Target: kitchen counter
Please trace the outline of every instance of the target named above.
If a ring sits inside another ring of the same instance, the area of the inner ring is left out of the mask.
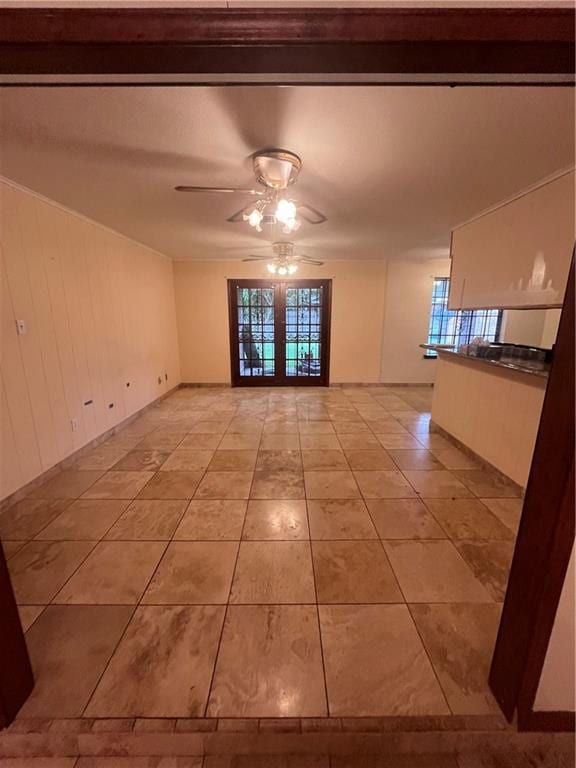
[[[542,378],[548,378],[550,367],[549,363],[535,362],[520,359],[516,361],[512,361],[508,359],[494,359],[472,355],[460,352],[454,347],[430,344],[420,344],[421,348],[435,351],[440,355],[445,355],[457,358],[461,358],[467,361],[515,371]]]
[[[467,355],[450,348],[439,348],[435,379],[432,412],[432,421],[467,447],[522,487],[526,487],[547,381],[547,370],[536,370],[529,368],[531,361],[523,360],[513,363]]]

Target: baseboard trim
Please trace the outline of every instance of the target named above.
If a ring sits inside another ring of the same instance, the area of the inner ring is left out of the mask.
[[[101,434],[36,477],[17,490],[0,501],[0,512],[18,502],[32,491],[64,469],[68,468],[90,450],[96,447],[107,439],[121,430],[180,388],[180,384],[173,387],[113,427]]]
[[[525,488],[509,477],[499,469],[485,459],[459,440],[449,432],[440,426],[435,421],[429,422],[434,426],[435,432],[450,441],[457,449],[477,462],[482,467],[492,472],[507,482],[512,483],[523,498],[525,492]]]
[[[181,388],[231,388],[231,383],[215,383],[193,382],[183,382],[178,386]]]

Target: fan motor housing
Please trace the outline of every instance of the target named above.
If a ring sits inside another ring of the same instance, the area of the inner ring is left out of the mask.
[[[257,181],[263,185],[273,189],[284,189],[295,182],[298,176],[302,166],[302,160],[295,154],[286,150],[267,150],[257,153],[253,158],[253,163],[254,171]]]

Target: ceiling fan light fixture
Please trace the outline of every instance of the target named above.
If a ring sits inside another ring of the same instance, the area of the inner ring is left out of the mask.
[[[255,227],[256,231],[261,232],[262,230],[261,224],[264,217],[262,212],[259,207],[255,207],[249,214],[244,214],[243,219],[248,222],[250,226]]]
[[[276,274],[277,270],[277,265],[273,263],[268,263],[267,266],[267,270],[272,274]]]
[[[289,264],[287,268],[288,272],[289,275],[296,273],[298,269],[298,265],[296,264]]]
[[[285,276],[287,273],[288,275],[288,267],[282,265],[277,268],[277,273],[282,276]]]

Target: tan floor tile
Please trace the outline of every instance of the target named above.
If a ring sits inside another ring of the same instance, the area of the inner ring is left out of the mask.
[[[177,541],[169,545],[142,599],[142,604],[222,604],[227,603],[238,549],[237,542],[217,542]]]
[[[338,434],[338,440],[342,448],[346,452],[351,452],[380,449],[380,444],[378,440],[373,434],[369,433],[369,434]]]
[[[456,478],[454,474],[446,470],[434,470],[430,471],[410,470],[404,470],[404,475],[420,496],[431,499],[438,498],[463,498],[472,496],[471,492]]]
[[[305,470],[350,470],[344,453],[340,450],[314,449],[316,450],[302,450],[302,457],[303,465]]]
[[[376,539],[377,535],[364,502],[360,500],[332,499],[328,500],[309,500],[308,505],[308,510],[310,526],[311,538],[316,540],[355,539]]]
[[[389,453],[397,467],[401,470],[440,470],[444,469],[443,465],[426,449],[422,448],[417,450],[390,449]]]
[[[167,433],[153,432],[142,439],[135,447],[136,451],[153,450],[168,452],[175,450],[182,442],[185,438],[187,433],[183,432],[171,432]]]
[[[379,536],[383,539],[446,539],[447,535],[427,509],[423,502],[417,499],[377,499],[367,501],[367,506]]]
[[[438,540],[434,541],[384,541],[385,548],[395,574],[407,602],[414,603],[426,602],[430,603],[461,602],[492,602],[490,595],[475,577],[451,542]]]
[[[247,502],[243,500],[192,500],[189,505],[183,518],[174,536],[175,540],[240,540],[246,511]]]
[[[34,499],[74,499],[79,497],[92,486],[104,474],[102,470],[71,470],[63,470],[30,493],[27,498]]]
[[[187,435],[183,441],[178,445],[178,450],[215,450],[223,440],[227,438],[222,438],[220,434],[193,434],[191,435]],[[256,446],[248,446],[251,447],[258,447]]]
[[[514,538],[512,532],[477,499],[424,499],[425,504],[449,536],[453,539],[498,540],[510,540]]]
[[[80,604],[125,605],[138,603],[166,547],[164,542],[105,541],[98,544],[80,567],[55,597],[54,602],[60,604]]]
[[[126,500],[77,499],[51,523],[35,537],[39,540],[90,540],[95,541],[101,539],[130,503]]]
[[[249,497],[253,474],[251,471],[228,471],[222,472],[212,471],[205,474],[196,491],[195,499],[246,499]]]
[[[85,712],[87,717],[202,717],[206,706],[225,610],[223,606],[140,606],[134,615]]]
[[[145,471],[155,471],[161,467],[166,461],[170,455],[170,451],[152,450],[133,450],[123,456],[114,466],[114,470]]]
[[[314,541],[312,547],[318,603],[370,603],[403,602],[403,598],[381,543],[377,541]]]
[[[385,470],[381,471],[356,471],[354,475],[359,486],[362,494],[366,499],[384,498],[408,498],[417,496],[415,492],[402,473],[397,470]]]
[[[302,450],[340,450],[341,448],[340,442],[335,434],[300,434],[300,446]]]
[[[357,435],[371,435],[372,433],[369,426],[363,421],[344,421],[340,422],[334,422],[334,428],[338,436],[354,434]]]
[[[112,447],[104,443],[86,452],[75,461],[71,468],[78,470],[108,470],[127,454],[127,450],[121,446]]]
[[[243,541],[241,545],[230,597],[230,603],[268,604],[273,603],[315,603],[314,582],[309,542],[295,541]]]
[[[309,536],[306,502],[302,500],[251,500],[248,505],[248,509],[242,535],[244,540],[307,540]]]
[[[453,713],[462,715],[499,713],[499,708],[489,688],[488,680],[495,641],[500,619],[500,606],[493,604],[459,604],[411,606],[411,612]]]
[[[352,472],[348,471],[308,471],[304,473],[306,490],[306,497],[309,499],[343,499],[360,498],[360,493]]]
[[[209,465],[212,459],[214,452],[210,450],[176,449],[169,457],[162,467],[163,471],[204,471]]]
[[[253,471],[255,466],[257,454],[257,450],[217,450],[214,454],[208,466],[208,471]]]
[[[223,436],[218,446],[218,450],[257,450],[260,444],[261,438],[259,434],[250,434],[228,433]]]
[[[51,600],[88,555],[95,545],[95,542],[78,541],[56,542],[33,541],[29,543],[10,559],[8,566],[16,599],[19,604],[45,604]]]
[[[523,507],[524,499],[481,498],[481,500],[495,516],[496,515],[515,535],[518,531]]]
[[[223,434],[228,428],[230,421],[229,419],[210,419],[199,421],[192,425],[189,431],[192,434]]]
[[[261,448],[258,454],[256,465],[256,471],[280,472],[285,471],[293,471],[302,472],[302,458],[299,450],[292,451],[288,450],[268,451]]]
[[[514,542],[510,541],[481,542],[464,541],[457,543],[457,548],[479,580],[496,601],[504,601],[514,549]]]
[[[45,608],[46,606],[42,605],[36,606],[28,606],[22,605],[17,607],[23,631],[27,632]]]
[[[32,538],[57,517],[71,504],[71,500],[36,500],[26,498],[0,513],[0,535],[1,539],[25,540]]]
[[[263,431],[264,435],[273,434],[298,434],[298,422],[295,420],[276,420],[270,421],[266,420]]]
[[[442,715],[450,712],[406,605],[329,606],[319,606],[321,631],[330,711],[330,716]]]
[[[261,434],[264,426],[264,421],[261,419],[237,417],[231,420],[227,430],[228,433],[249,434]]]
[[[321,717],[327,714],[321,652],[316,607],[312,606],[229,606],[207,712],[209,717]]]
[[[191,499],[196,491],[203,475],[202,471],[174,471],[160,471],[155,474],[138,494],[138,499],[172,499],[176,500],[181,499]]]
[[[478,469],[478,463],[475,459],[469,456],[455,447],[440,449],[431,448],[431,452],[435,457],[445,468],[450,470],[463,469]]]
[[[150,471],[108,471],[88,490],[84,493],[83,498],[94,499],[133,499],[152,477],[154,473]]]
[[[321,421],[307,420],[305,421],[299,421],[299,431],[300,435],[319,435],[334,434],[334,427],[330,421]]]
[[[12,540],[0,539],[0,544],[2,547],[6,560],[7,560],[14,555],[23,548],[27,541],[16,541]]]
[[[300,451],[300,440],[298,435],[288,434],[264,434],[259,445],[261,451]]]
[[[346,451],[346,456],[351,469],[354,470],[395,470],[396,466],[386,451],[380,448],[365,450],[350,450]]]
[[[178,524],[184,513],[187,504],[186,500],[137,500],[133,501],[111,529],[106,533],[105,540],[146,540],[159,541],[171,539]]]
[[[398,434],[378,434],[376,436],[380,444],[383,448],[388,450],[395,449],[420,449],[424,446],[415,437],[407,433],[400,433]]]
[[[305,499],[303,474],[299,471],[255,471],[254,478],[250,495],[252,499]]]
[[[124,606],[48,606],[27,633],[26,639],[35,677],[35,687],[20,712],[20,717],[44,717],[53,718],[80,717],[88,700],[131,617],[133,608]]]
[[[521,493],[518,487],[512,482],[501,476],[487,470],[455,470],[454,473],[463,484],[469,488],[472,493],[479,497],[502,498],[521,498]]]

